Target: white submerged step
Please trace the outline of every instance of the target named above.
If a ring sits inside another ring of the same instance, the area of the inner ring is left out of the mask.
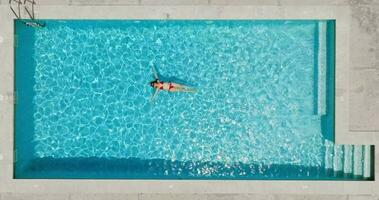
[[[353,172],[353,146],[351,145],[344,145],[344,166],[343,170],[345,174],[352,174]]]
[[[344,155],[343,149],[343,145],[335,145],[334,148],[333,166],[334,171],[337,172],[343,171]]]
[[[318,82],[317,87],[317,91],[318,95],[317,102],[317,115],[321,116],[326,114],[326,78],[327,72],[326,74],[327,67],[326,50],[327,40],[326,42],[327,26],[327,22],[325,21],[320,21],[318,24],[318,53],[317,80]]]
[[[337,145],[330,141],[325,139],[325,168],[329,175],[332,175],[328,172],[334,172],[334,176],[338,177],[343,176],[348,179],[361,180],[370,180],[373,178],[372,169],[373,165],[372,160],[372,145]]]
[[[353,174],[356,176],[363,176],[363,154],[362,156],[363,150],[362,145],[354,145],[353,158]]]
[[[363,177],[366,178],[370,178],[371,176],[371,145],[364,145],[364,155],[363,172]]]
[[[325,140],[325,145],[326,149],[325,154],[325,168],[328,169],[333,169],[333,160],[334,146],[333,142],[329,141],[330,140]]]

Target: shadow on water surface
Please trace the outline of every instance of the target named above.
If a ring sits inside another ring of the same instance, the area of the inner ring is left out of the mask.
[[[93,157],[87,158],[48,158],[36,158],[30,161],[28,165],[21,171],[16,172],[16,178],[40,178],[44,179],[49,178],[74,179],[169,179],[187,179],[210,180],[220,179],[237,180],[337,180],[343,180],[352,179],[352,177],[347,177],[330,173],[322,166],[316,167],[289,165],[272,165],[237,163],[210,162],[190,161],[174,161],[162,159],[148,159],[130,158],[126,159],[108,158],[97,158]]]

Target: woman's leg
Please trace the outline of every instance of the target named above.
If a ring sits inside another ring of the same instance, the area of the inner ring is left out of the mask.
[[[191,88],[185,87],[175,87],[170,90],[172,92],[196,92],[196,90]]]
[[[171,84],[175,87],[170,90],[170,91],[175,92],[196,92],[196,90],[180,84],[174,83]]]

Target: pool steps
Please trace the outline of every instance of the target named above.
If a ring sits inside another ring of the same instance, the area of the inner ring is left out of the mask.
[[[333,158],[333,167],[334,171],[342,171],[343,169],[343,157],[344,159],[343,154],[344,154],[343,147],[342,145],[335,145],[334,148],[334,154],[335,154]]]
[[[363,177],[370,177],[371,175],[371,163],[372,163],[371,159],[372,159],[371,155],[372,149],[371,151],[372,146],[368,145],[365,145],[364,148],[364,159],[363,157],[364,162]]]
[[[348,174],[352,174],[353,170],[353,146],[351,145],[344,145],[344,153],[345,153],[343,166],[345,167],[343,169],[344,173]]]
[[[326,171],[332,173],[336,176],[343,176],[354,179],[373,179],[373,170],[372,145],[335,145],[331,140],[325,140],[325,165]],[[327,30],[328,26],[326,21],[319,21],[317,25],[316,34],[317,43],[316,44],[316,67],[314,72],[316,76],[315,89],[314,114],[320,117],[326,115],[326,111],[327,101],[326,96],[327,90],[326,86],[327,68]]]
[[[363,175],[362,170],[363,170],[362,155],[362,146],[360,145],[356,145],[354,149],[354,155],[353,153],[354,160],[354,164],[353,173],[355,176],[359,176]]]
[[[325,167],[327,171],[332,172],[337,176],[343,175],[341,176],[356,178],[371,179],[373,175],[372,171],[372,145],[335,145],[332,141],[326,140],[325,144],[326,148],[325,155]]]
[[[326,57],[327,37],[326,38],[327,30],[327,22],[325,21],[320,21],[318,24],[318,41],[317,46],[318,44],[317,57],[317,110],[317,115],[321,116],[326,114],[326,80],[327,72],[326,74],[327,61]]]

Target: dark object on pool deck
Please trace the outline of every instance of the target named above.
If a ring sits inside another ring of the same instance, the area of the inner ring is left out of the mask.
[[[36,21],[23,21],[23,23],[27,26],[29,26],[35,28],[41,28],[45,27],[46,23],[40,23]]]

